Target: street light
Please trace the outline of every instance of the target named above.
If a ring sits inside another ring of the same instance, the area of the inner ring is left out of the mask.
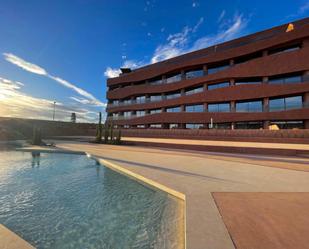
[[[56,101],[54,101],[54,105],[53,114],[53,122],[55,118],[55,111]]]

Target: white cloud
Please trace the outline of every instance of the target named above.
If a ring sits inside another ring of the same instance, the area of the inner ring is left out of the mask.
[[[300,15],[301,15],[308,11],[309,9],[309,1],[308,1],[301,6],[300,7],[298,13]]]
[[[157,47],[151,60],[151,63],[155,63],[159,61],[165,60],[185,53],[210,46],[219,43],[221,43],[234,38],[241,34],[247,24],[247,20],[241,15],[235,15],[233,19],[227,23],[231,23],[225,28],[221,28],[216,34],[203,36],[197,40],[190,46],[190,35],[192,32],[196,32],[199,26],[203,23],[204,19],[200,19],[196,25],[192,28],[185,26],[182,31],[182,32],[174,34],[168,36],[166,44],[160,45]]]
[[[248,20],[241,15],[236,14],[232,19],[224,20],[225,15],[225,11],[222,11],[219,17],[219,29],[217,33],[207,35],[203,36],[196,40],[192,42],[192,34],[196,33],[205,20],[202,16],[198,21],[193,27],[185,26],[182,31],[177,33],[168,35],[166,43],[158,45],[153,54],[151,59],[149,63],[155,63],[161,61],[172,58],[185,53],[204,48],[233,39],[243,34],[248,22]],[[117,77],[121,73],[120,69],[108,67],[105,72],[104,75],[109,78]],[[128,67],[133,69],[148,64],[147,62],[126,61],[122,67]]]
[[[121,72],[122,71],[118,68],[115,68],[107,67],[104,73],[104,74],[107,78],[111,78],[118,77]]]
[[[95,105],[100,106],[104,106],[104,103],[103,103],[97,99],[90,93],[81,88],[80,88],[73,84],[59,77],[49,74],[46,70],[39,66],[32,63],[28,62],[21,58],[17,56],[10,53],[3,53],[5,60],[29,72],[31,72],[37,74],[42,75],[51,79],[55,81],[65,87],[68,88],[82,96],[90,100]]]
[[[129,68],[134,69],[142,66],[146,64],[145,63],[136,61],[134,60],[127,60],[122,64],[121,68]],[[119,68],[115,68],[107,67],[104,73],[104,75],[108,78],[112,78],[117,77],[121,74],[121,70]]]
[[[54,101],[42,98],[37,98],[24,93],[23,93],[21,89],[24,85],[23,83],[3,78],[0,77],[0,116],[11,117],[29,118],[38,119],[51,119],[52,117],[54,105]],[[96,119],[93,112],[83,108],[65,105],[60,102],[56,102],[56,120],[70,120],[70,116],[72,112],[75,112],[80,122],[92,122],[96,121]]]
[[[223,19],[225,17],[226,11],[227,10],[222,10],[222,11],[218,19],[219,24]]]
[[[195,50],[204,48],[233,39],[240,35],[241,33],[245,28],[247,24],[247,20],[242,17],[244,16],[240,15],[235,15],[232,22],[227,28],[223,29],[221,29],[218,33],[211,35],[205,36],[195,41],[194,44],[190,50]]]
[[[42,68],[34,64],[28,62],[10,53],[3,53],[3,56],[4,54],[6,60],[11,63],[16,65],[25,70],[36,74],[43,75],[48,75],[45,69]]]

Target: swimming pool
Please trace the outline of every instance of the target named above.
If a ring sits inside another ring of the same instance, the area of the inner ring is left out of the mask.
[[[183,208],[181,202],[177,199],[160,190],[156,190],[102,166],[92,159],[82,155],[50,153],[37,153],[10,151],[1,151],[0,156],[0,222],[37,248],[110,248],[114,249],[131,248],[183,248],[183,242],[179,235],[183,221],[179,211]]]

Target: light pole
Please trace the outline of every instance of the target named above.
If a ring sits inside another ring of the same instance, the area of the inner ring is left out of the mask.
[[[55,111],[56,101],[54,101],[53,115],[53,122],[55,118]]]

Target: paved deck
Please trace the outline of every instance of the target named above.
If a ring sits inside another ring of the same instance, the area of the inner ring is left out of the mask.
[[[73,142],[58,141],[57,144],[60,148],[78,151],[85,151],[153,181],[185,194],[186,198],[186,229],[187,249],[235,249],[231,236],[220,214],[213,197],[212,192],[274,192],[309,192],[309,173],[305,171],[309,164],[309,158],[285,157],[281,158],[277,157],[263,156],[201,153],[185,151],[124,146],[101,145]],[[305,248],[295,245],[290,249]],[[305,226],[305,230],[309,232],[309,228]],[[276,227],[272,227],[273,231],[276,232]],[[251,249],[257,249],[252,245]],[[278,169],[278,165],[283,166]],[[309,210],[307,206],[304,210]]]
[[[1,242],[0,245],[0,249],[35,249],[35,247],[34,247],[20,237],[10,230],[4,226],[0,224],[0,238]]]
[[[215,200],[225,223],[237,248],[238,249],[246,249],[250,248],[259,249],[302,249],[309,248],[308,239],[309,217],[308,213],[309,203],[309,193],[214,193]]]

